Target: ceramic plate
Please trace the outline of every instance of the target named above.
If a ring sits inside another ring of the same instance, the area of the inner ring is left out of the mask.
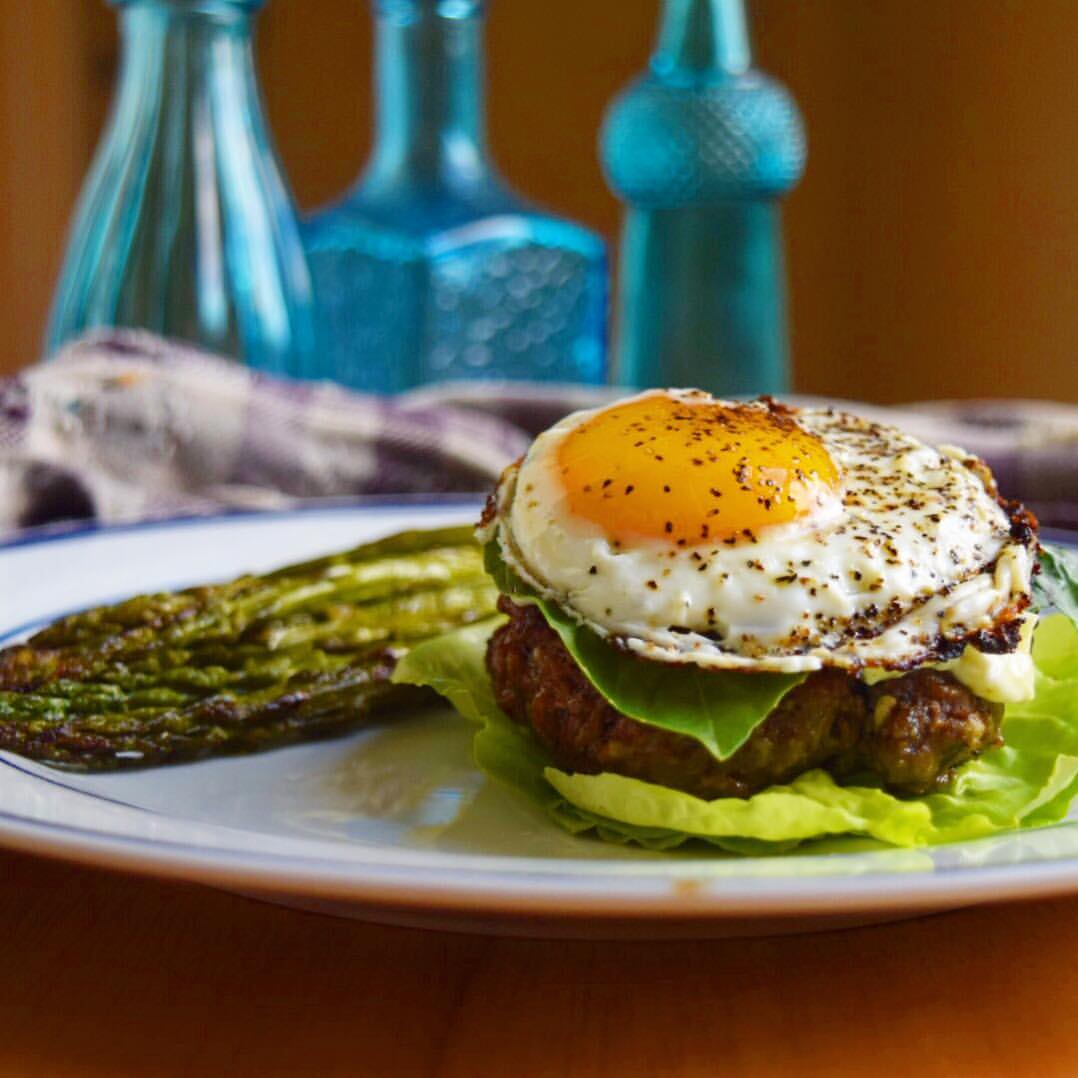
[[[446,709],[434,709],[348,736],[254,756],[117,774],[83,777],[0,753],[0,842],[11,847],[131,871],[197,881],[312,909],[425,927],[556,935],[714,935],[782,931],[882,919],[988,901],[1048,895],[1078,889],[1078,823],[923,851],[901,850],[741,859],[708,852],[648,853],[569,836],[476,772],[470,757],[470,727]],[[12,642],[61,615],[145,591],[169,589],[274,567],[401,530],[476,519],[479,504],[461,501],[337,506],[27,536],[0,547],[0,644]]]

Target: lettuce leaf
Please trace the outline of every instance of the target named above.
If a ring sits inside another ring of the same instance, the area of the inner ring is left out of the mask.
[[[481,724],[474,743],[476,763],[492,777],[541,805],[555,822],[573,833],[593,832],[606,840],[668,850],[689,840],[701,840],[733,853],[762,855],[827,840],[827,849],[864,848],[865,836],[880,843],[907,847],[970,839],[1017,828],[1041,826],[1062,820],[1078,790],[1078,627],[1057,614],[1040,620],[1036,633],[1037,693],[1032,701],[1007,707],[1004,730],[1006,745],[962,766],[950,790],[916,799],[901,799],[878,788],[840,785],[821,769],[807,772],[787,785],[772,787],[747,799],[704,800],[661,786],[607,773],[593,776],[566,773],[551,767],[545,753],[527,730],[511,722],[495,705],[484,663],[486,643],[499,620],[482,623],[421,644],[400,661],[395,679],[430,686],[448,698],[465,716]]]
[[[484,551],[485,565],[500,591],[519,602],[535,603],[596,690],[618,711],[638,721],[696,739],[719,760],[726,760],[737,751],[790,690],[804,681],[808,674],[747,673],[739,671],[703,671],[693,665],[645,662],[610,645],[591,630],[576,623],[557,606],[536,593],[505,564],[494,542],[489,542]]]
[[[1065,548],[1042,544],[1039,556],[1040,572],[1033,579],[1034,599],[1039,610],[1052,608],[1068,616],[1072,622],[1078,624],[1078,555]]]

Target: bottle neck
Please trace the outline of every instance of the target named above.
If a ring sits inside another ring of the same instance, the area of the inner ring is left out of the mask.
[[[253,53],[252,15],[262,4],[262,0],[120,0],[123,49],[118,92],[118,109],[130,108],[147,115],[155,101],[193,99],[212,93],[215,109],[222,113],[234,106],[250,113],[260,125],[261,115]]]
[[[744,0],[664,0],[658,43],[651,60],[651,69],[660,79],[678,82],[697,82],[743,73],[751,66],[751,54]]]
[[[365,179],[367,187],[381,183],[407,186],[476,183],[487,176],[482,53],[483,0],[373,0],[376,20],[376,141]]]

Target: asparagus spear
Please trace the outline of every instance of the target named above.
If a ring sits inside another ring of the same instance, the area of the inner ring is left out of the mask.
[[[396,660],[418,641],[492,614],[496,596],[468,527],[403,533],[347,552],[222,584],[145,596],[64,618],[21,644],[0,651],[0,747],[70,769],[94,770],[149,765],[261,749],[355,727],[375,716],[428,698],[421,692],[388,681]]]

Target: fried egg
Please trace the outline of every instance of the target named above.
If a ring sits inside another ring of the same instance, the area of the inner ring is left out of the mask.
[[[648,659],[722,669],[809,671],[830,666],[881,673],[961,660],[967,647],[1001,661],[1020,648],[1023,612],[1028,605],[1036,539],[1026,514],[1002,506],[984,463],[956,449],[931,447],[898,430],[826,408],[797,410],[771,401],[730,402],[696,390],[648,391],[614,405],[570,415],[536,439],[526,456],[504,473],[480,537],[497,541],[504,561],[531,586],[595,632]]]

